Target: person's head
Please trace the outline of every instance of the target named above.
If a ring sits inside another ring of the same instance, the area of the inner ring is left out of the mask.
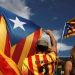
[[[70,51],[70,53],[74,61],[75,61],[75,45]]]
[[[47,39],[45,38],[39,38],[37,42],[37,49],[42,52],[46,52],[44,51],[48,50],[48,46],[49,44]]]

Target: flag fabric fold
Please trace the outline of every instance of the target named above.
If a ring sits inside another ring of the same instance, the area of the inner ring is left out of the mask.
[[[74,36],[75,34],[75,18],[70,19],[68,22],[65,23],[65,24],[62,37],[63,39],[66,38],[71,37],[69,36]]]
[[[1,41],[0,46],[0,50],[1,50],[9,57],[17,64],[20,70],[21,70],[21,68],[23,60],[25,57],[33,55],[36,51],[35,46],[36,48],[36,43],[38,39],[38,38],[42,37],[42,28],[34,23],[34,22],[31,21],[17,15],[2,7],[0,7],[0,37],[1,35],[0,39],[0,43]]]
[[[0,50],[0,69],[3,74],[4,75],[22,75],[21,71],[20,71],[14,61],[13,61],[9,58]]]
[[[10,42],[12,46],[18,43],[19,41],[20,43],[20,40],[24,39],[26,37],[37,30],[40,29],[40,26],[37,25],[31,21],[17,15],[1,7],[0,8],[0,13],[4,18],[6,22],[7,29],[9,34],[10,40]]]

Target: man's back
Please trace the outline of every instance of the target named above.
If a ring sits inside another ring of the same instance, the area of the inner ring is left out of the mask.
[[[27,68],[25,69],[29,68],[28,69],[31,74],[32,75],[53,75],[55,67],[55,63],[54,63],[56,60],[56,54],[53,52],[54,53],[50,53],[46,55],[47,54],[36,54],[32,56],[25,59],[23,63],[22,69],[23,69]],[[25,75],[27,74],[28,75],[27,72]]]
[[[39,38],[36,44],[36,53],[38,53],[30,57],[24,59],[26,60],[23,61],[22,70],[23,75],[53,75],[55,66],[56,59],[57,53],[56,55],[57,50],[56,52],[57,48],[57,46],[56,41],[53,35],[51,30],[45,30],[46,34],[48,34],[50,38],[51,44],[51,48],[48,48],[49,46],[48,40],[45,38]],[[46,53],[47,51],[51,52],[47,54]]]

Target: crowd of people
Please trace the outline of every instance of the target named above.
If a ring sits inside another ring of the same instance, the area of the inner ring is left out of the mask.
[[[56,75],[54,74],[55,72],[55,68],[56,70],[55,66],[60,62],[61,62],[59,58],[58,59],[57,50],[57,44],[55,39],[53,35],[51,30],[45,30],[45,32],[48,36],[49,34],[50,39],[51,47],[49,47],[49,43],[47,39],[46,38],[42,38],[38,39],[36,46],[36,51],[37,53],[35,55],[25,58],[23,62],[22,69],[22,74],[25,75]],[[64,75],[75,75],[75,45],[70,51],[72,61],[71,59],[71,61],[67,61],[64,68]]]
[[[48,36],[49,34],[50,39],[51,47],[49,47],[49,41],[45,38],[39,38],[36,44],[36,54],[33,55],[28,57],[23,60],[22,68],[21,73],[18,69],[17,67],[17,69],[20,74],[18,75],[56,75],[54,74],[55,72],[55,71],[57,63],[61,62],[58,57],[57,52],[57,43],[53,35],[51,30],[45,30],[45,32]],[[65,65],[64,71],[64,75],[75,75],[75,46],[71,49],[70,54],[71,52],[71,57],[72,61],[67,61]]]

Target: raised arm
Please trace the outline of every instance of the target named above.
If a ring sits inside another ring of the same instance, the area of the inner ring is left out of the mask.
[[[53,35],[51,30],[45,30],[45,33],[49,35],[51,44],[51,50],[52,50],[56,51],[57,49],[57,44],[55,39]]]

